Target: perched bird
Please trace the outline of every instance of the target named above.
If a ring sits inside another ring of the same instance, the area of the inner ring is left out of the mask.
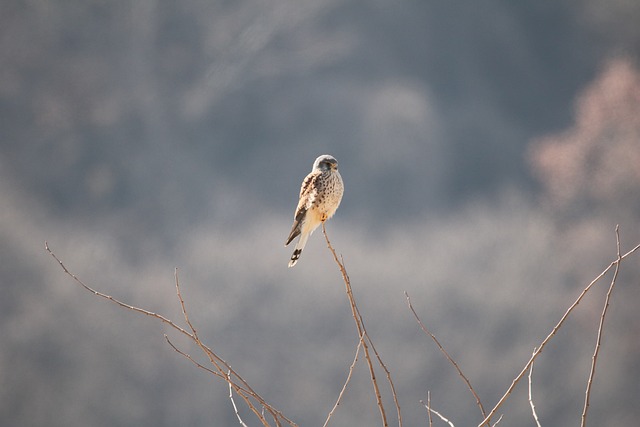
[[[288,246],[295,237],[300,236],[287,267],[293,267],[300,257],[309,237],[318,226],[334,215],[342,199],[344,188],[342,179],[338,170],[338,162],[332,155],[321,155],[315,161],[311,172],[303,181],[300,192],[299,201],[295,212],[293,226],[284,246]]]

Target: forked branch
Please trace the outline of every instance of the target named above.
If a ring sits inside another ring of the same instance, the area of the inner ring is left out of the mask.
[[[335,411],[339,405],[345,392],[350,381],[356,364],[358,360],[359,353],[363,343],[363,339],[361,337],[358,341],[358,343],[353,361],[349,368],[349,371],[345,382],[333,407],[329,413],[323,426],[323,427],[327,427],[332,416]]]
[[[532,378],[534,366],[534,363],[531,363],[528,376],[528,398],[532,413],[534,419],[536,423],[537,427],[541,427],[535,408],[535,405],[533,401],[532,388]],[[534,351],[535,353],[535,349],[534,347]]]
[[[322,227],[327,245],[335,261],[339,268],[345,284],[345,288],[351,307],[352,313],[362,345],[369,370],[374,391],[382,422],[383,427],[387,427],[388,423],[386,414],[375,372],[369,350],[370,345],[375,354],[379,364],[385,372],[393,398],[397,413],[399,427],[402,427],[402,418],[399,403],[393,382],[389,371],[386,367],[382,360],[365,328],[364,321],[357,307],[347,272],[343,261],[337,255],[328,237],[324,222]]]
[[[613,268],[617,271],[612,281],[612,285],[617,278],[617,273],[620,263],[626,258],[640,249],[640,243],[623,255],[618,254],[617,258],[612,262],[594,279],[587,285],[574,302],[566,311],[557,324],[553,328],[546,338],[541,342],[528,361],[517,376],[513,379],[511,384],[498,402],[485,418],[477,427],[481,427],[488,424],[491,418],[505,402],[517,384],[530,368],[537,357],[542,351],[546,345],[562,326],[571,313],[593,286]],[[590,389],[588,387],[585,400],[585,406],[588,407],[588,394]],[[583,419],[586,418],[586,411],[584,411]],[[597,359],[597,352],[593,354]],[[595,362],[592,368],[595,369]],[[603,322],[604,316],[601,319]]]
[[[457,371],[459,375],[463,380],[474,397],[483,417],[486,417],[486,413],[484,408],[481,402],[479,397],[473,388],[469,380],[464,374],[461,369],[440,343],[433,333],[426,327],[412,306],[410,298],[407,292],[404,292],[407,302],[408,306],[422,330],[426,335],[430,336],[447,359],[454,367]]]
[[[207,357],[213,368],[204,366],[189,354],[181,350],[165,335],[166,341],[175,351],[201,369],[228,383],[229,387],[238,394],[265,427],[271,427],[264,414],[265,410],[272,417],[276,426],[281,426],[281,421],[286,423],[292,427],[298,426],[278,410],[269,404],[225,361],[208,346],[201,341],[194,326],[190,320],[181,294],[177,271],[175,271],[175,283],[177,295],[185,321],[188,326],[189,330],[185,329],[166,317],[148,310],[140,308],[124,302],[104,293],[98,291],[87,285],[68,269],[49,247],[45,241],[45,249],[56,261],[67,275],[83,288],[95,295],[121,307],[143,315],[151,317],[169,326],[196,344]],[[235,403],[232,399],[236,413],[239,417]],[[259,411],[257,407],[262,407],[263,411]]]
[[[612,292],[618,276],[621,258],[619,227],[616,225],[616,237],[617,259],[615,263],[615,270],[606,296],[604,305],[600,319],[597,335],[594,353],[592,359],[592,363],[589,375],[585,392],[585,400],[581,420],[581,427],[585,427],[586,423],[587,415],[590,403],[590,397],[593,379],[595,372],[597,360],[600,348],[604,324],[605,319],[609,305]]]

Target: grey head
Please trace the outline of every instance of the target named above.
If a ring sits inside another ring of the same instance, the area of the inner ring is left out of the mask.
[[[313,165],[313,170],[329,171],[330,170],[337,170],[338,166],[338,162],[333,156],[324,154],[318,157],[315,161]]]

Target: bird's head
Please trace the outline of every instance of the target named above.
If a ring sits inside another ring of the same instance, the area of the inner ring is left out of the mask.
[[[329,155],[320,155],[315,161],[313,167],[314,170],[328,171],[331,170],[337,170],[338,166],[338,162],[333,156]]]

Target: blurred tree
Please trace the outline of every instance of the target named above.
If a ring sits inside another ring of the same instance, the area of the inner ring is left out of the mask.
[[[575,125],[566,131],[534,141],[530,151],[531,164],[542,185],[545,198],[556,211],[571,218],[602,214],[637,217],[640,206],[640,71],[627,59],[616,59],[609,62],[600,76],[584,90],[577,102]]]
[[[616,224],[620,225],[623,251],[638,243],[640,235],[637,225],[640,218],[640,71],[630,58],[616,58],[607,62],[599,76],[583,90],[576,103],[574,125],[565,131],[534,140],[529,149],[529,162],[542,187],[542,199],[556,223],[557,260],[565,276],[564,284],[568,287],[589,281],[594,271],[611,261],[614,244],[613,230]],[[612,386],[630,396],[636,394],[637,387],[631,379],[640,376],[638,336],[640,328],[637,317],[637,303],[640,291],[636,285],[640,272],[636,261],[623,266],[621,285],[615,290],[621,294],[613,300],[615,310],[605,331],[605,337],[613,346],[605,349],[604,357],[598,368],[603,390]],[[585,302],[585,307],[578,316],[584,334],[589,335],[601,312],[600,302],[592,299]],[[598,398],[602,408],[611,408],[615,401],[602,392]],[[630,406],[622,411],[621,419],[637,417],[634,407]]]

